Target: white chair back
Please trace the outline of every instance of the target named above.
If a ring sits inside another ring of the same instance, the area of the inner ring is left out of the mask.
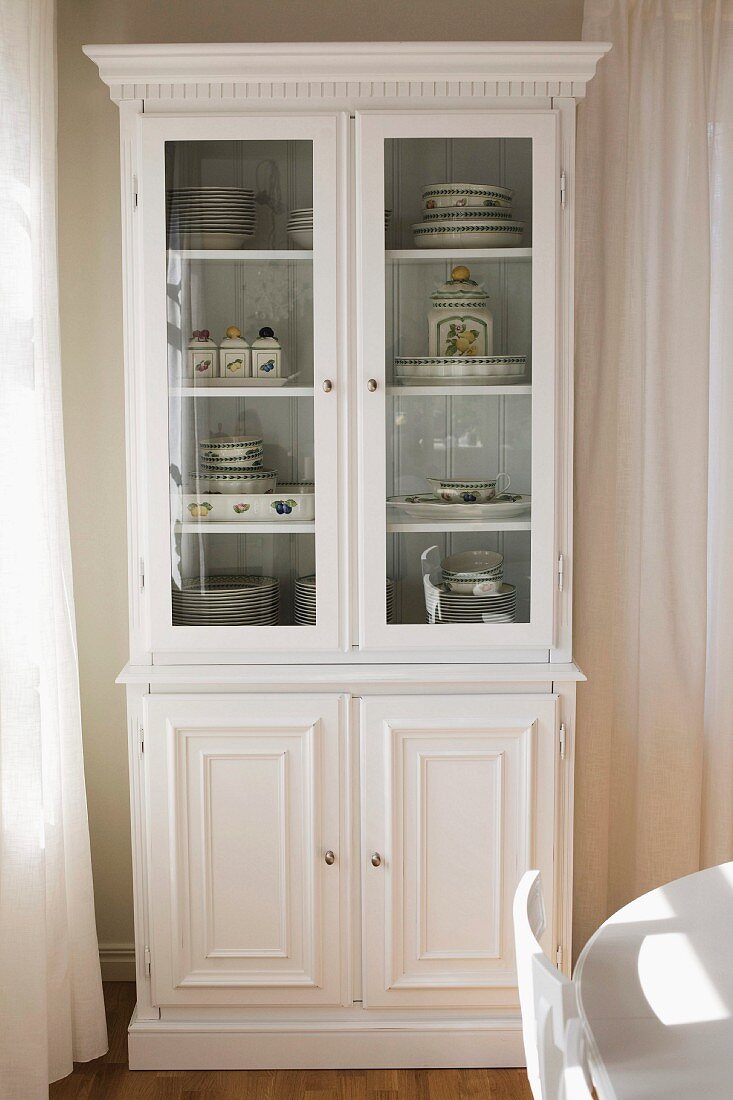
[[[537,1039],[538,1063],[542,1100],[563,1100],[564,1056],[565,1034],[568,1021],[577,1015],[577,1004],[574,985],[543,955],[532,956],[534,1014]]]
[[[586,1035],[581,1020],[576,1017],[569,1020],[567,1024],[565,1038],[565,1060],[563,1077],[564,1085],[564,1100],[593,1100],[594,1093],[588,1058]]]
[[[527,1072],[534,1100],[561,1100],[564,1062],[563,1055],[565,1030],[568,1019],[577,1013],[574,986],[546,957],[540,943],[546,924],[540,872],[534,870],[524,873],[514,896],[513,912],[516,962]]]
[[[517,887],[513,903],[513,916],[516,964],[527,1073],[534,1100],[543,1100],[539,1075],[539,1066],[534,1007],[532,963],[533,955],[544,955],[538,938],[544,933],[546,923],[540,872],[536,870],[529,870],[524,874]]]

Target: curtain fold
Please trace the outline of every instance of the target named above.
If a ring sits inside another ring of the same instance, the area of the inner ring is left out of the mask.
[[[733,0],[586,0],[583,39],[613,42],[578,112],[575,604],[576,655],[590,682],[579,690],[576,797],[575,951],[603,919],[630,899],[663,882],[733,856],[733,336],[732,204],[733,200]]]
[[[71,1072],[73,1060],[85,1061],[105,1053],[107,1042],[95,927],[81,737],[80,707],[63,445],[56,244],[56,91],[54,6],[52,0],[0,0],[0,130],[3,153],[0,163],[0,466],[5,472],[5,505],[0,526],[0,1075],[4,1100],[33,1100],[48,1096],[48,1083]]]

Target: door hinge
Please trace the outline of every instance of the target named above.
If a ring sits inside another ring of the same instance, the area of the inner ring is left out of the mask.
[[[560,174],[560,200],[561,208],[564,210],[566,206],[567,193],[566,182],[566,175],[564,171]]]
[[[133,175],[132,179],[132,183],[133,205],[134,209],[138,209],[138,180],[136,175]]]
[[[564,591],[564,557],[562,553],[558,555],[557,566],[557,582],[559,591]]]
[[[148,978],[152,977],[151,976],[151,953],[149,947],[146,945],[144,948],[144,957],[145,973]]]
[[[140,750],[141,754],[144,754],[144,729],[141,724],[139,727],[139,740]]]
[[[566,751],[567,735],[565,723],[561,723],[559,730],[559,743],[560,759],[564,760],[566,756]]]
[[[139,587],[140,591],[143,591],[145,586],[145,562],[143,558],[139,558]]]
[[[563,956],[563,952],[562,945],[557,945],[556,952],[556,964],[558,969],[562,969]]]

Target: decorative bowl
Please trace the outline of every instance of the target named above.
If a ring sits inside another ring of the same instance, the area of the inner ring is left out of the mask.
[[[431,223],[415,223],[411,226],[416,248],[449,248],[454,249],[515,247],[520,245],[525,223],[510,221],[478,221],[464,224],[447,221],[438,221]]]
[[[456,356],[452,357],[406,357],[396,358],[394,362],[395,378],[437,378],[476,377],[480,376],[491,377],[524,376],[526,368],[526,356]]]
[[[423,223],[430,224],[435,222],[466,223],[478,221],[508,221],[513,219],[512,207],[455,207],[453,208],[439,208],[423,211]]]
[[[250,472],[244,471],[240,474],[225,474],[213,473],[196,476],[192,479],[197,493],[230,493],[270,494],[275,491],[277,483],[277,471],[269,470],[254,470]]]
[[[425,209],[433,209],[437,207],[494,206],[511,206],[514,190],[494,185],[463,183],[440,183],[424,188],[422,193]]]
[[[277,522],[285,524],[289,522],[307,522],[315,519],[315,491],[313,483],[279,484],[275,492],[237,492],[228,488],[221,492],[201,491],[195,494],[187,493],[182,495],[179,507],[184,521],[235,522]]]
[[[263,440],[262,436],[237,437],[233,436],[227,439],[221,439],[199,440],[198,447],[202,457],[209,457],[213,459],[225,459],[231,456],[243,456],[250,450],[254,448],[262,448]]]
[[[444,559],[441,566],[443,579],[449,591],[467,595],[471,594],[484,595],[497,591],[502,582],[504,557],[496,551],[475,550],[456,553]],[[494,584],[490,590],[483,588],[486,584]],[[475,592],[476,586],[482,586],[481,593]]]
[[[499,473],[496,478],[480,480],[427,478],[428,483],[436,496],[445,501],[460,503],[485,503],[494,499],[497,494],[505,492],[509,485],[510,479],[506,473]],[[506,478],[506,485],[499,489],[498,484],[500,478]]]

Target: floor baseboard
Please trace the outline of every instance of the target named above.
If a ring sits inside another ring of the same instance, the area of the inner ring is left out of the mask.
[[[136,977],[135,960],[135,947],[133,943],[113,943],[103,944],[99,943],[99,952],[102,981],[135,981]]]

